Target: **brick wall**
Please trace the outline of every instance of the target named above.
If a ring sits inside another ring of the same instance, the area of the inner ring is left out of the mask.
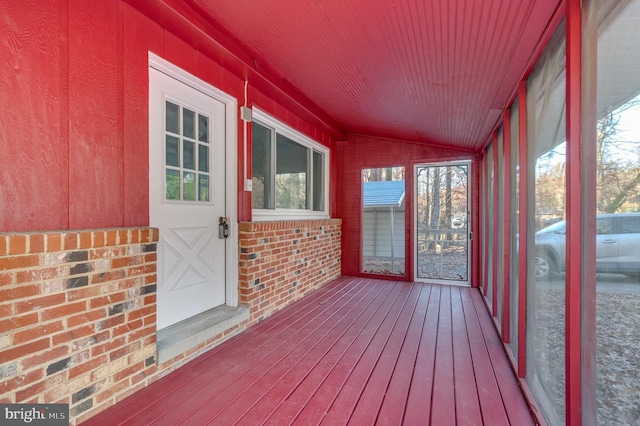
[[[150,228],[118,229],[73,232],[54,232],[19,234],[0,234],[0,403],[69,403],[71,419],[97,406],[109,405],[143,386],[145,379],[156,371],[156,252],[157,230]]]
[[[239,244],[240,248],[239,271],[239,302],[251,308],[250,324],[258,321],[341,275],[341,220],[337,219],[321,220],[241,223],[239,227]]]
[[[235,334],[339,276],[341,268],[341,220],[321,220],[240,224],[239,241],[240,248],[239,281],[240,302],[251,309],[250,319],[206,341],[171,360],[158,365],[156,355],[156,246],[159,231],[152,228],[138,228],[10,234],[0,234],[0,403],[70,403],[71,424],[80,423],[172,371]]]

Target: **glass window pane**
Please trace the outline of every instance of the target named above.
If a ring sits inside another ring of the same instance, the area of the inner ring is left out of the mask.
[[[272,144],[271,140],[272,130],[253,121],[252,126],[252,207],[255,209],[274,209],[272,193]]]
[[[209,143],[209,117],[199,114],[198,115],[198,140],[202,142]]]
[[[362,259],[361,270],[365,273],[405,276],[405,215],[406,207],[404,202],[405,190],[405,167],[387,167],[389,168],[362,169]],[[316,158],[314,152],[314,163]]]
[[[640,133],[640,28],[640,0],[622,1],[597,0],[585,3],[595,16],[587,20],[598,28],[589,28],[589,34],[597,33],[596,51],[587,57],[594,59],[584,67],[591,73],[596,60],[596,73],[586,85],[590,87],[597,82],[595,106],[587,131],[596,163],[595,178],[596,206],[589,205],[589,218],[596,221],[595,249],[584,262],[591,266],[595,263],[595,343],[596,384],[583,391],[595,391],[597,402],[597,423],[605,425],[640,425],[640,226]],[[592,288],[585,300],[592,301],[594,296]],[[585,328],[592,335],[592,329]]]
[[[190,138],[195,138],[195,112],[190,110],[186,108],[183,108],[183,136]]]
[[[493,267],[494,245],[495,232],[494,215],[494,187],[495,183],[494,178],[494,157],[493,150],[496,149],[492,142],[487,149],[487,225],[488,247],[486,255],[487,273],[487,302],[491,308],[493,304],[493,277],[495,272]]]
[[[488,206],[488,187],[487,162],[489,157],[488,150],[480,166],[480,179],[481,185],[480,189],[481,195],[480,225],[481,229],[481,235],[488,235],[487,222],[488,224],[488,216],[487,212]],[[480,278],[480,284],[484,293],[488,288],[488,280],[485,279],[488,273],[488,252],[487,248],[488,244],[488,238],[485,238],[482,244],[480,244],[480,252],[481,258],[480,267],[481,271]]]
[[[518,324],[519,278],[519,242],[518,238],[519,234],[519,203],[520,199],[519,188],[519,172],[520,168],[519,151],[519,113],[518,100],[516,100],[511,109],[511,118],[510,122],[511,128],[510,140],[511,154],[510,164],[511,170],[511,180],[510,197],[512,201],[510,214],[511,218],[510,271],[510,293],[511,299],[510,306],[511,318],[510,322],[511,328],[511,332],[510,345],[517,362],[518,346]]]
[[[195,186],[195,173],[189,172],[183,172],[183,195],[182,199],[189,201],[196,201],[195,193],[196,195]]]
[[[324,191],[324,155],[318,152],[313,151],[313,210],[318,211],[324,211],[325,196]]]
[[[171,166],[180,167],[179,143],[179,139],[173,136],[167,135],[166,138],[166,165]]]
[[[195,143],[183,140],[183,168],[188,169],[195,170]]]
[[[307,209],[307,193],[309,161],[308,162],[309,149],[297,143],[282,135],[277,135],[276,144],[276,208],[293,209]]]
[[[198,148],[198,170],[202,172],[208,172],[209,170],[209,147],[205,145],[199,145]]]
[[[198,201],[208,202],[210,200],[209,179],[210,179],[208,175],[199,174],[198,193]]]
[[[180,124],[179,113],[180,107],[177,105],[169,101],[166,101],[166,131],[174,133],[179,134],[180,130]]]
[[[180,172],[176,170],[166,169],[165,197],[168,200],[180,200]]]
[[[496,234],[498,250],[496,254],[497,258],[497,270],[495,271],[496,283],[496,301],[497,305],[496,308],[498,323],[502,324],[504,285],[504,256],[497,255],[504,252],[504,185],[504,170],[505,166],[504,161],[504,140],[503,127],[501,126],[498,131],[497,146],[498,157],[497,166],[497,175],[495,179],[496,190],[498,197],[496,210],[497,220],[498,218]]]
[[[548,424],[564,424],[566,401],[565,372],[565,304],[566,234],[565,230],[566,170],[565,116],[566,96],[564,24],[561,24],[534,69],[527,81],[527,96],[528,188],[528,224],[527,271],[527,381],[542,410]]]
[[[624,234],[640,234],[640,215],[634,216],[625,217],[621,217],[619,233]]]

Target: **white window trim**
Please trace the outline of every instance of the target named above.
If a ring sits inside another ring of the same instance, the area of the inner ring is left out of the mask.
[[[284,136],[299,144],[324,155],[324,205],[324,211],[303,210],[291,209],[252,209],[252,221],[261,221],[294,220],[325,219],[329,219],[329,190],[330,152],[329,148],[286,125],[264,112],[254,106],[252,113],[252,120],[271,128],[275,129],[276,133]]]

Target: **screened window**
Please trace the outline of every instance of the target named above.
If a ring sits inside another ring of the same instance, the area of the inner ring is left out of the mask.
[[[590,323],[582,322],[584,339],[588,342],[596,335],[588,355],[595,356],[595,382],[582,380],[582,391],[587,401],[595,399],[586,409],[596,415],[597,424],[640,425],[640,358],[638,349],[640,322],[640,283],[640,193],[640,43],[640,0],[617,1],[593,0],[584,2],[585,23],[584,32],[586,54],[583,58],[583,129],[588,157],[583,160],[583,167],[589,174],[586,183],[591,185],[587,193],[595,193],[594,199],[589,199],[583,211],[587,219],[596,222],[595,249],[586,253],[583,259],[583,275],[594,281],[583,285],[583,309],[593,316],[592,303],[595,298],[595,319]],[[588,242],[593,237],[588,227],[585,233]]]
[[[564,233],[549,232],[551,224],[564,223],[566,198],[566,174],[565,111],[566,104],[565,51],[564,24],[561,24],[527,80],[527,150],[529,163],[527,167],[528,205],[527,254],[527,344],[526,348],[527,380],[536,399],[549,424],[565,424],[565,377],[565,279],[562,273],[566,268],[566,237]]]
[[[254,119],[252,125],[252,204],[254,217],[274,217],[289,216],[312,217],[328,217],[327,204],[328,149],[254,108]]]
[[[518,101],[517,99],[511,107],[510,132],[510,141],[511,155],[510,159],[511,175],[510,187],[511,209],[511,218],[510,270],[510,311],[511,315],[510,322],[511,326],[510,335],[510,345],[513,353],[518,354],[518,325],[519,275],[519,206],[520,197],[519,186],[520,179],[519,138],[519,110]]]

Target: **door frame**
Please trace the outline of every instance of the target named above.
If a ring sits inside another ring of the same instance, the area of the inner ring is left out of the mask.
[[[412,187],[413,203],[412,209],[413,215],[412,223],[413,227],[413,263],[413,280],[417,282],[426,282],[439,284],[463,286],[468,287],[472,287],[472,273],[471,269],[472,263],[472,227],[473,223],[472,198],[472,173],[473,161],[469,159],[462,160],[414,162],[412,170],[413,189]],[[467,281],[459,281],[439,279],[418,278],[418,258],[419,254],[418,245],[418,223],[417,176],[417,169],[421,167],[437,167],[456,166],[459,165],[464,165],[468,167],[467,172],[467,270]]]
[[[160,57],[152,52],[148,52],[148,67],[155,69],[209,96],[225,105],[225,215],[228,219],[229,229],[229,237],[226,241],[225,248],[225,304],[229,306],[238,306],[238,276],[239,272],[238,265],[238,236],[237,215],[238,161],[237,114],[238,104],[237,99]]]

